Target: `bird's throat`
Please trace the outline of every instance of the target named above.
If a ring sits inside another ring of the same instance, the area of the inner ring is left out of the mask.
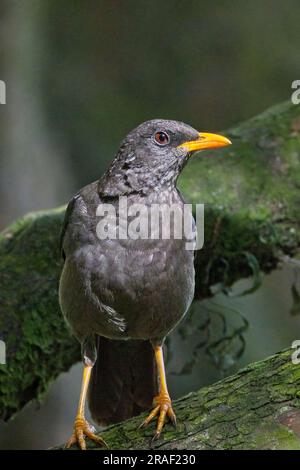
[[[159,168],[152,171],[146,168],[129,168],[123,169],[116,169],[112,172],[108,171],[99,181],[98,187],[98,191],[101,196],[112,197],[124,196],[132,194],[138,194],[142,196],[149,196],[153,193],[157,193],[167,191],[171,192],[176,189],[176,183],[179,173],[172,168],[162,173]]]

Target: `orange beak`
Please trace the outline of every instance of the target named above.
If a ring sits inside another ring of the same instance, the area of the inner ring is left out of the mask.
[[[209,133],[199,133],[198,140],[188,141],[181,144],[176,148],[183,148],[190,152],[194,152],[202,150],[222,147],[226,146],[231,145],[232,142],[227,138],[223,136],[215,134]]]

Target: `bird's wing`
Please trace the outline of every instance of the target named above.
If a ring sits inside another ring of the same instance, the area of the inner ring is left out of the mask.
[[[70,200],[68,204],[66,209],[63,223],[60,236],[60,252],[63,259],[65,260],[65,254],[63,249],[63,245],[64,239],[67,229],[71,215],[75,206],[77,200],[79,196],[79,194],[77,194]]]
[[[75,240],[82,241],[82,237],[84,237],[84,232],[89,229],[90,222],[96,212],[97,205],[100,203],[100,199],[96,190],[97,186],[97,182],[93,182],[80,190],[68,203],[62,227],[60,239],[60,250],[63,257],[65,259],[67,253],[64,247],[67,233],[69,234],[69,226],[72,226],[74,232],[75,229],[75,236],[72,236],[73,248],[77,247]]]
[[[95,306],[98,311],[103,313],[105,317],[105,322],[119,331],[124,331],[126,327],[125,321],[114,308],[113,296],[111,290],[104,285],[108,274],[107,271],[113,258],[113,254],[106,250],[106,245],[98,238],[96,230],[97,221],[96,212],[98,205],[102,202],[96,190],[96,183],[92,183],[79,191],[77,195],[68,203],[66,211],[61,233],[61,238],[60,243],[62,255],[64,259],[70,257],[81,272],[84,271],[84,287],[86,295],[88,295],[90,302]]]

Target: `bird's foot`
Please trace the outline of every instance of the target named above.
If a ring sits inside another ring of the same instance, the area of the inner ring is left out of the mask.
[[[173,410],[171,401],[170,396],[166,393],[162,393],[155,397],[153,401],[154,407],[149,415],[143,422],[140,426],[140,428],[146,427],[152,420],[154,417],[158,416],[157,426],[156,431],[153,437],[153,441],[154,440],[158,439],[160,435],[167,418],[169,419],[174,426],[176,426],[176,416]]]
[[[108,447],[105,441],[101,437],[96,435],[94,427],[89,424],[83,417],[79,416],[75,418],[73,434],[66,444],[64,448],[69,448],[75,444],[82,450],[86,450],[86,445],[85,438],[86,436],[90,439],[97,443],[98,445]]]

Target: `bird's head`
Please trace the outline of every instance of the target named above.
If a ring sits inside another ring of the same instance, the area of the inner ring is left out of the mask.
[[[130,132],[121,144],[117,155],[105,176],[103,183],[108,182],[109,186],[114,185],[118,193],[128,193],[134,191],[146,192],[152,190],[174,185],[179,174],[190,157],[201,150],[223,147],[231,144],[230,140],[220,135],[201,132],[184,123],[172,120],[154,119],[143,123]],[[120,192],[117,187],[123,187]]]

